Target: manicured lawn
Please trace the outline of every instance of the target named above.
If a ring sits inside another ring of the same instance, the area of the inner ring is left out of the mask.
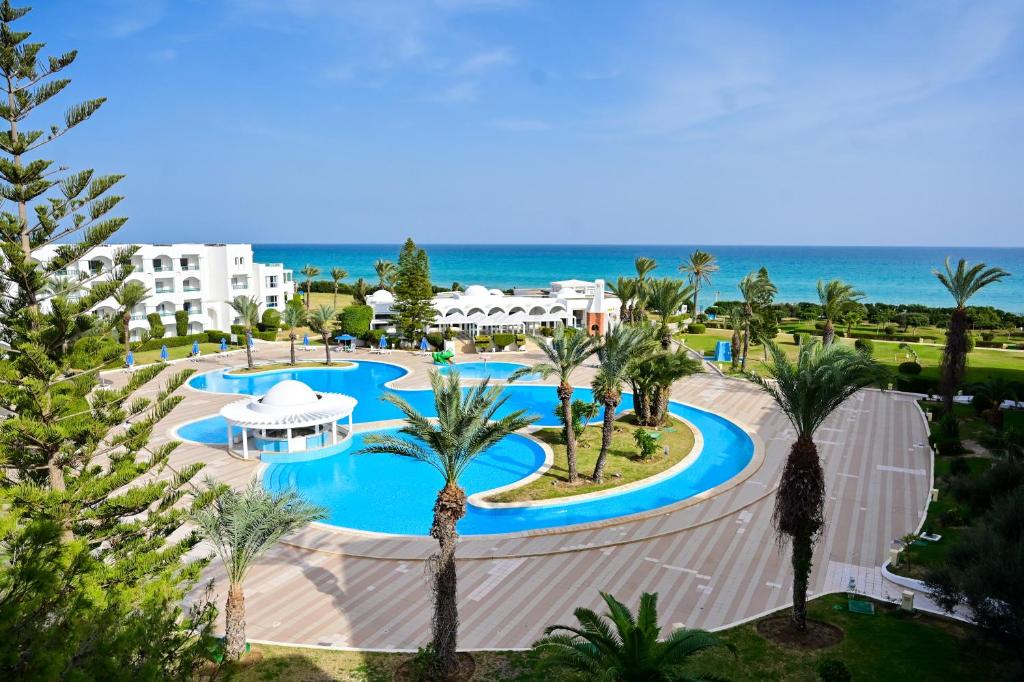
[[[262,364],[255,366],[251,371],[248,367],[236,368],[225,373],[229,375],[239,375],[286,369],[313,368],[322,368],[327,366],[324,361],[297,361],[295,365],[285,362],[281,362]],[[329,366],[333,368],[350,367],[352,363],[345,361],[336,361],[332,359],[332,364]]]
[[[599,425],[586,427],[577,448],[577,467],[584,481],[570,488],[567,484],[567,468],[566,451],[560,428],[549,428],[538,431],[534,435],[552,447],[554,454],[554,462],[551,468],[536,480],[525,486],[490,497],[490,501],[503,502],[557,498],[609,489],[652,476],[673,466],[692,450],[694,442],[693,432],[679,420],[670,419],[663,428],[646,430],[660,433],[657,453],[646,462],[637,458],[639,450],[633,437],[637,428],[634,416],[630,414],[619,418],[616,422],[605,471],[604,483],[598,484],[589,481],[600,450],[601,429]],[[667,457],[662,453],[665,447],[670,451]]]
[[[310,311],[315,310],[321,305],[333,305],[334,297],[333,293],[312,292],[310,296]],[[340,293],[337,296],[337,311],[340,312],[342,308],[352,304],[354,300],[352,295]]]
[[[1009,679],[1001,674],[1010,663],[1011,653],[978,640],[969,626],[921,614],[904,614],[888,605],[876,604],[876,615],[861,615],[833,609],[834,605],[845,606],[845,595],[829,595],[809,602],[810,617],[840,626],[846,634],[842,642],[828,649],[808,652],[782,647],[759,636],[752,622],[717,634],[736,647],[735,655],[724,648],[696,656],[687,672],[712,674],[735,682],[775,680],[817,682],[816,667],[821,658],[838,658],[848,666],[854,680],[970,680]],[[260,645],[264,659],[231,678],[242,681],[340,680],[384,682],[389,679],[409,654],[342,652]],[[536,672],[536,655],[526,652],[490,652],[473,654],[478,669],[473,679],[482,682],[555,682],[564,678],[554,672]],[[539,638],[546,622],[535,624]]]
[[[143,351],[137,351],[133,353],[136,366],[153,363],[160,361],[160,349]],[[181,359],[189,356],[192,350],[192,344],[182,346],[168,347],[169,360]],[[202,355],[214,355],[220,353],[220,345],[217,343],[200,343],[200,350]],[[123,355],[120,360],[106,366],[109,368],[116,368],[124,365],[124,361]],[[229,350],[237,350],[239,346],[229,346]]]

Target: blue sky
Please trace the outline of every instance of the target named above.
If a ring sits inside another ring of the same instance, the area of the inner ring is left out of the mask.
[[[340,0],[37,0],[37,8],[21,23],[53,50],[79,49],[66,102],[102,94],[110,100],[95,118],[48,152],[62,163],[126,173],[123,241],[396,242],[409,235],[423,242],[589,242],[600,243],[1024,245],[1024,1],[919,0],[910,2],[643,2],[460,0],[344,2]]]

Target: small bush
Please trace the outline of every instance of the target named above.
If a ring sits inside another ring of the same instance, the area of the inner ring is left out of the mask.
[[[515,342],[517,346],[521,347],[525,346],[528,337],[524,334],[516,333],[515,336]]]
[[[891,336],[895,335],[897,331],[897,327],[893,325],[886,325],[883,330],[883,331],[886,336]]]
[[[657,441],[649,432],[642,428],[638,428],[634,433],[634,439],[639,449],[640,458],[646,460],[653,456],[657,449]]]
[[[361,338],[368,343],[375,346],[379,344],[381,337],[385,334],[384,330],[376,329],[366,330],[362,335]]]
[[[188,323],[189,313],[183,310],[179,310],[174,313],[176,333],[177,337],[183,337],[187,335],[188,331]]]
[[[268,309],[263,312],[261,319],[261,331],[277,331],[281,325],[281,315],[276,309]]]
[[[976,393],[972,397],[971,404],[976,414],[980,416],[984,412],[992,407],[992,402],[988,396],[980,393]]]
[[[478,352],[486,351],[490,349],[492,340],[490,336],[486,335],[479,335],[474,338],[474,344]]]
[[[921,375],[922,369],[920,364],[914,361],[908,361],[901,363],[898,367],[898,371],[902,374],[913,376]]]
[[[874,352],[874,343],[869,339],[857,338],[854,345],[856,349],[869,356],[872,356]]]
[[[954,414],[945,413],[936,423],[936,433],[942,436],[950,438],[955,438],[959,439],[960,435],[960,423]]]
[[[370,328],[373,316],[373,310],[370,306],[362,305],[350,305],[343,308],[339,315],[341,333],[359,337],[365,334]]]
[[[967,339],[966,348],[967,352],[972,352],[975,348],[976,344],[976,340],[973,334],[968,334]]]
[[[554,333],[553,328],[549,327],[542,327],[539,332],[541,336],[549,338],[553,337]]]
[[[253,331],[252,336],[256,339],[267,341],[275,341],[277,337],[277,331]]]
[[[690,334],[704,334],[706,330],[706,325],[701,323],[693,323],[688,326],[687,332]]]
[[[493,343],[499,350],[503,350],[512,344],[515,340],[515,336],[510,333],[498,333],[493,336]]]
[[[847,667],[841,660],[830,658],[825,658],[818,662],[816,669],[819,679],[823,682],[851,682],[852,676]]]
[[[444,346],[444,337],[439,333],[429,333],[425,335],[428,342],[435,350],[439,351],[443,350]]]
[[[205,330],[205,334],[209,343],[215,343],[219,344],[222,339],[230,343],[230,334],[220,330]]]
[[[699,313],[696,317],[696,322],[701,323],[706,323],[709,319],[707,314],[703,313]]]
[[[963,515],[959,508],[953,507],[942,511],[938,516],[938,523],[947,528],[959,526],[963,524]]]
[[[981,337],[983,341],[988,342],[992,342],[995,337],[995,332],[986,330],[981,332]]]
[[[147,315],[147,320],[150,327],[150,336],[155,339],[159,339],[163,338],[166,332],[166,329],[159,314],[154,312]]]

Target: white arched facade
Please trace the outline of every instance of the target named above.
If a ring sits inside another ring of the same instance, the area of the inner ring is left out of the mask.
[[[335,445],[352,437],[352,417],[357,401],[350,396],[331,393],[317,393],[307,385],[295,380],[284,380],[277,383],[263,396],[251,397],[228,404],[219,411],[227,423],[228,451],[247,459],[251,451],[281,455],[305,452]]]

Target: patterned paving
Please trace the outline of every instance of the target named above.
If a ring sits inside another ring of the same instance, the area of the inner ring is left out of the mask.
[[[570,622],[575,606],[599,607],[599,589],[633,604],[642,591],[658,591],[663,622],[717,629],[787,605],[791,578],[787,552],[778,548],[770,525],[774,491],[793,433],[787,422],[764,395],[746,382],[705,374],[678,383],[672,398],[723,414],[752,431],[764,463],[740,476],[733,486],[714,496],[639,518],[563,532],[465,538],[459,545],[460,645],[468,649],[526,647],[552,622]],[[246,584],[249,637],[256,640],[371,649],[414,649],[426,641],[429,631],[430,596],[423,561],[435,547],[429,539],[377,537],[311,527],[273,549],[251,572]],[[871,594],[897,596],[902,588],[883,583],[877,568],[886,558],[893,539],[918,528],[931,486],[931,456],[926,444],[926,426],[912,397],[864,390],[828,420],[817,436],[828,485],[825,531],[816,549],[812,592],[844,591],[851,574]],[[208,472],[231,485],[244,485],[258,470],[258,464],[230,458],[222,448],[185,444],[174,453],[173,464],[206,461]],[[171,425],[207,416],[233,398],[182,389],[187,397],[164,423]],[[414,369],[398,386],[424,386],[428,360],[413,355],[396,354],[386,359]],[[202,370],[244,362],[244,355],[230,354],[191,365]],[[260,360],[278,359],[288,355],[285,344],[260,344]],[[593,368],[581,369],[576,384],[588,385]],[[208,575],[223,587],[223,571],[211,566]]]

